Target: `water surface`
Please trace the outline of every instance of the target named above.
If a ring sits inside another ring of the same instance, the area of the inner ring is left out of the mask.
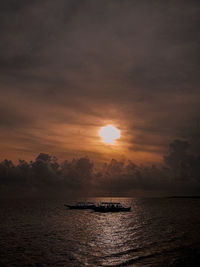
[[[200,230],[200,199],[169,199],[165,198],[143,199],[114,199],[132,207],[131,212],[109,213],[97,213],[90,210],[68,210],[63,204],[68,201],[60,200],[2,200],[0,206],[1,210],[0,224],[1,228],[0,233],[0,266],[94,266],[199,266]],[[108,199],[92,199],[95,201],[105,201]]]

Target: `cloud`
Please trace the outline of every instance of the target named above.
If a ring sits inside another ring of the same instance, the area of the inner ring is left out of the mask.
[[[24,160],[19,160],[18,164],[13,164],[12,161],[5,159],[0,164],[0,189],[2,197],[21,197],[25,196],[38,197],[55,197],[78,196],[136,196],[140,191],[140,196],[165,195],[164,196],[178,194],[183,195],[200,194],[200,180],[199,176],[200,172],[200,156],[192,154],[189,150],[190,146],[187,141],[175,140],[170,144],[168,153],[164,158],[164,164],[158,166],[152,165],[153,166],[138,165],[130,160],[126,161],[113,159],[109,162],[98,167],[89,157],[82,157],[74,159],[70,161],[66,160],[60,163],[58,162],[57,158],[45,153],[40,153],[34,161],[28,162]]]
[[[80,1],[30,1],[7,0],[0,3],[1,20],[0,69],[1,69],[0,96],[1,113],[0,119],[5,128],[0,136],[9,151],[9,146],[13,141],[19,147],[29,150],[29,147],[37,147],[37,151],[27,153],[29,158],[39,151],[43,150],[42,143],[46,145],[45,153],[53,153],[51,145],[54,142],[55,155],[59,151],[65,155],[66,151],[70,151],[70,155],[76,155],[78,150],[98,154],[105,154],[103,150],[98,150],[99,146],[96,137],[95,142],[82,134],[86,130],[93,139],[96,128],[112,122],[120,127],[125,134],[122,138],[122,150],[132,158],[143,162],[143,156],[138,156],[137,151],[149,153],[151,160],[156,161],[166,149],[167,142],[173,138],[187,138],[185,128],[189,121],[194,119],[199,112],[199,60],[198,56],[199,46],[199,29],[198,20],[200,7],[198,1],[157,1],[153,3],[149,1]],[[62,137],[64,123],[66,136]],[[68,143],[76,143],[73,149]],[[9,138],[11,129],[15,134]],[[26,143],[21,139],[26,136]],[[77,129],[75,135],[72,129]]]

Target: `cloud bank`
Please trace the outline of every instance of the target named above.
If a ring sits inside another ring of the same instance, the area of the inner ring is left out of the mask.
[[[2,197],[53,197],[98,196],[128,196],[132,197],[137,196],[197,195],[200,194],[200,155],[192,154],[190,150],[190,145],[187,141],[175,140],[170,144],[168,153],[164,157],[164,161],[162,165],[158,166],[152,165],[153,166],[137,165],[132,160],[125,161],[121,161],[114,159],[98,168],[95,168],[95,164],[87,157],[76,158],[70,161],[65,160],[59,164],[57,158],[44,153],[40,153],[35,160],[28,163],[24,160],[19,160],[19,163],[15,165],[10,161],[6,159],[0,163],[0,192]]]

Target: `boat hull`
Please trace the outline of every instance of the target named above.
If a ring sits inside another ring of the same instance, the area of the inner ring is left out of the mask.
[[[82,210],[87,209],[94,209],[95,206],[89,205],[91,206],[83,206],[71,205],[65,204],[63,205],[70,209]]]
[[[97,207],[99,206],[93,208],[95,209],[92,209],[96,212],[104,212],[102,213],[109,212],[129,212],[131,209],[131,207],[124,208],[126,207],[119,208],[105,207],[107,208],[101,207]]]

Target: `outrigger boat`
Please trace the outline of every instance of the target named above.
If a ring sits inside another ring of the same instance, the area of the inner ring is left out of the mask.
[[[101,203],[93,208],[94,211],[97,212],[127,212],[131,210],[131,207],[126,207],[122,206],[122,204],[118,202],[101,202]]]
[[[93,202],[78,202],[74,205],[64,204],[64,206],[68,207],[70,209],[94,209],[95,205]]]

